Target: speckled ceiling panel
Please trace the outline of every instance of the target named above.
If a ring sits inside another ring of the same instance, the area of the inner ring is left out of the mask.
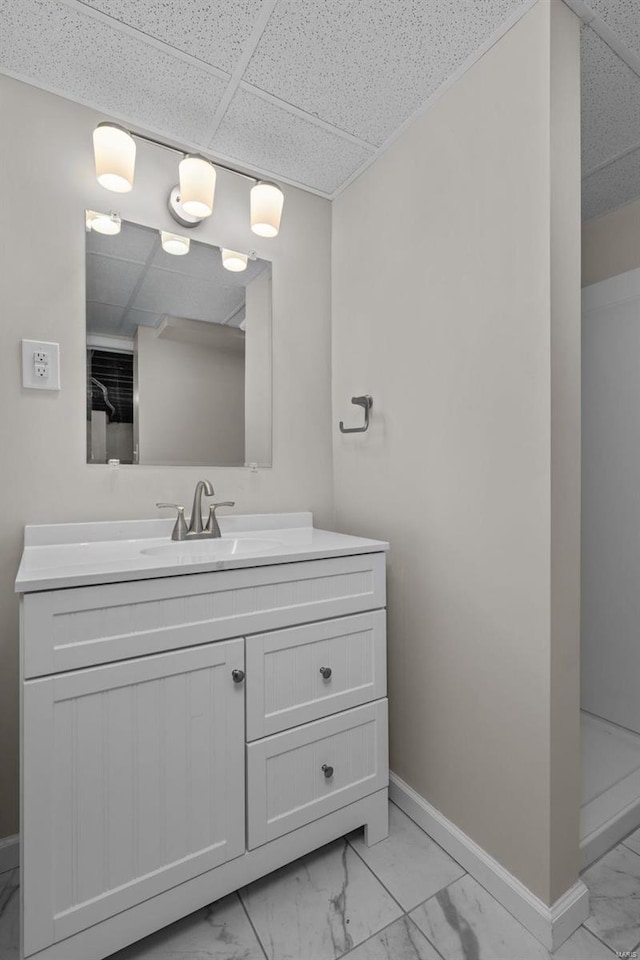
[[[393,3],[386,0],[279,0],[245,73],[244,80],[372,144],[380,145],[491,35],[508,16],[522,7],[522,0],[405,0]]]
[[[331,132],[283,109],[241,87],[236,94],[211,144],[212,151],[274,173],[304,185],[309,185],[330,194],[362,164],[371,156],[371,150],[337,136]]]
[[[624,43],[627,48],[640,58],[640,3],[636,0],[588,0],[588,6],[599,16],[609,29]]]
[[[262,6],[262,0],[218,0],[214,3],[209,0],[98,0],[82,0],[85,4],[201,60],[230,73],[233,69],[249,37]]]
[[[640,143],[640,79],[590,27],[584,27],[582,33],[582,119],[583,175],[587,175],[601,164]]]
[[[175,138],[198,143],[214,113],[226,87],[226,81],[185,63],[98,20],[84,16],[75,9],[54,0],[0,0],[0,68],[77,101],[94,104],[106,112],[126,120],[163,131]]]
[[[582,180],[582,219],[587,220],[615,209],[640,197],[640,147]]]

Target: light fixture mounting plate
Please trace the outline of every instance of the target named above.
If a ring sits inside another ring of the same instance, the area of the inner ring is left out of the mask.
[[[168,208],[171,215],[175,221],[185,228],[192,228],[197,226],[202,222],[204,218],[195,217],[184,210],[182,205],[179,186],[178,184],[171,190],[168,201]]]

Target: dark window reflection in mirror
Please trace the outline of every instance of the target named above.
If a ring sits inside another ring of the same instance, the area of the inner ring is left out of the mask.
[[[89,229],[86,235],[87,420],[87,461],[171,465],[232,466],[271,465],[271,264],[250,258],[245,271],[233,272],[223,268],[220,248],[194,240],[187,230],[180,232],[190,240],[188,254],[177,257],[163,250],[159,230],[124,221],[117,235],[104,235]]]

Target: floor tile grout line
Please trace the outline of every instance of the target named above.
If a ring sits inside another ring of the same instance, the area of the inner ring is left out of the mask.
[[[247,907],[241,895],[240,890],[235,891],[239,901],[256,938],[259,946],[266,960],[270,960],[265,948],[254,924],[250,915]]]
[[[392,893],[375,871],[354,847],[349,839],[345,836],[345,840],[353,851],[360,859],[394,901],[398,905],[405,915],[409,916],[412,911],[417,909],[437,895],[468,875],[464,868],[455,861],[454,861],[463,871],[462,875],[450,881],[426,898],[415,905],[406,909]]]
[[[615,957],[616,954],[612,947],[601,938],[597,933],[586,926],[586,920],[578,929],[584,928],[590,934],[607,949],[612,952]]]
[[[434,893],[411,909],[409,913],[423,906],[444,891],[447,890],[456,883],[468,876],[477,884],[501,907],[506,910],[499,901],[482,886],[472,875],[465,871],[464,875],[451,881]],[[517,922],[526,930],[523,924],[518,921]],[[514,916],[511,913],[510,916]]]
[[[389,799],[389,804],[392,804],[424,834],[430,841],[462,870],[466,873],[469,873],[455,857],[448,851],[414,820],[393,800]]]
[[[346,835],[343,839],[348,846],[364,865],[392,899],[400,909],[402,913],[406,913],[405,908],[391,892],[385,884],[375,872],[371,866],[367,862],[358,852],[354,847]]]
[[[413,924],[418,931],[424,936],[427,942],[433,949],[437,955],[441,960],[445,960],[444,956],[439,949],[433,942],[429,937],[419,926],[408,913],[407,918],[411,924]]]
[[[406,915],[404,914],[400,917],[396,918],[379,930],[373,933],[364,940],[355,945],[348,951],[340,955],[336,960],[344,960],[350,956],[355,951],[376,937],[382,934]]]
[[[431,942],[410,917],[405,910],[402,916],[397,918],[359,943],[355,945],[347,952],[341,955],[335,960],[348,960],[349,956],[363,946],[382,934],[404,918],[426,939],[430,946],[433,946]],[[434,947],[438,957],[444,959],[442,954]]]

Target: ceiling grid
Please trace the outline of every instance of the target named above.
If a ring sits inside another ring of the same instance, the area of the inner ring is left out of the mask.
[[[349,0],[217,0],[97,0],[0,0],[0,71],[94,108],[122,122],[152,132],[193,150],[332,199],[354,179],[532,6],[533,0]],[[582,18],[583,98],[583,213],[586,220],[640,196],[640,5],[634,0],[564,0]]]

